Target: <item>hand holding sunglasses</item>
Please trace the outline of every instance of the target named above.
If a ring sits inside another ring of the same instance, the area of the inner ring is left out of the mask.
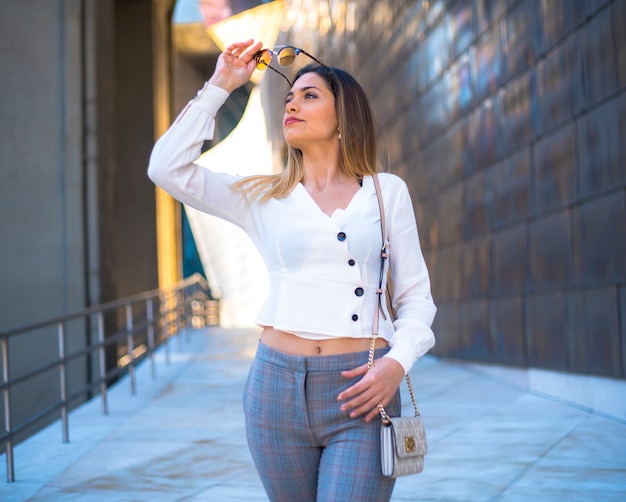
[[[262,46],[261,42],[254,43],[252,39],[242,42],[236,42],[228,46],[223,52],[218,59],[215,71],[209,80],[210,84],[223,88],[229,93],[247,82],[250,78],[255,68],[255,63],[254,56]]]
[[[291,46],[280,46],[273,49],[267,48],[260,50],[254,54],[253,58],[256,63],[256,68],[259,70],[264,70],[268,68],[278,74],[286,80],[291,88],[293,84],[285,75],[270,65],[273,57],[275,56],[279,65],[284,68],[291,66],[295,61],[296,58],[300,53],[305,55],[323,67],[328,69],[329,68],[316,58],[302,49]]]

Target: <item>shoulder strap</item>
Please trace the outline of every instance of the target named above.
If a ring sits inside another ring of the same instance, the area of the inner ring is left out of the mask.
[[[382,196],[382,192],[380,187],[380,183],[376,172],[372,177],[375,187],[380,214],[381,226],[381,233],[383,237],[383,250],[386,251],[385,246],[386,242],[385,211]]]
[[[384,319],[386,318],[382,306],[382,302],[385,262],[388,257],[384,207],[379,180],[377,174],[373,174],[372,177],[374,182],[380,213],[382,241],[381,256],[381,263],[379,281],[379,286],[377,290],[378,303],[378,307],[375,311],[373,323],[371,343],[368,359],[368,371],[372,367],[374,358],[375,342],[378,335],[379,315],[382,315]],[[414,409],[415,417],[420,416],[413,390],[409,374],[407,373],[405,377]],[[378,407],[381,417],[382,422],[386,424],[390,423],[390,418],[387,414],[383,406],[379,402]],[[393,317],[393,307],[390,311]]]
[[[385,320],[386,318],[382,304],[384,280],[385,262],[388,256],[387,249],[387,245],[385,219],[385,213],[380,184],[377,174],[375,172],[372,176],[376,192],[380,215],[380,220],[382,240],[381,255],[381,261],[379,277],[379,285],[376,293],[377,295],[378,308],[375,310],[372,333],[373,336],[378,336],[379,315],[382,315]]]

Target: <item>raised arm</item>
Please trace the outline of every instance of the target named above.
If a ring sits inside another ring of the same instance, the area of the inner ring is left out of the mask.
[[[231,92],[248,81],[254,69],[253,54],[261,47],[261,43],[255,44],[250,40],[230,45],[219,57],[214,74],[197,95],[183,110],[165,134],[157,141],[152,152],[148,169],[148,175],[153,182],[181,202],[197,209],[225,219],[241,226],[245,226],[247,203],[241,193],[231,191],[231,184],[239,178],[228,174],[213,172],[194,163],[201,153],[201,148],[205,140],[214,138],[215,116]]]

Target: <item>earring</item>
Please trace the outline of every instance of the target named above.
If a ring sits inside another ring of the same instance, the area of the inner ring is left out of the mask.
[[[340,130],[338,128],[338,138],[340,141],[342,137],[341,134]]]

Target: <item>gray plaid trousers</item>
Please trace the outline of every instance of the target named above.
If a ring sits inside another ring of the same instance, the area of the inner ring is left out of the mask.
[[[243,399],[248,444],[257,469],[271,502],[348,502],[389,501],[395,480],[382,477],[380,461],[380,419],[366,424],[363,416],[354,419],[341,410],[337,397],[340,391],[355,383],[358,379],[347,379],[339,373],[344,370],[352,369],[367,362],[368,352],[308,357],[285,354],[260,343],[245,386]],[[400,396],[398,392],[386,409],[391,416],[400,416]],[[384,356],[389,349],[376,350],[376,358]]]

